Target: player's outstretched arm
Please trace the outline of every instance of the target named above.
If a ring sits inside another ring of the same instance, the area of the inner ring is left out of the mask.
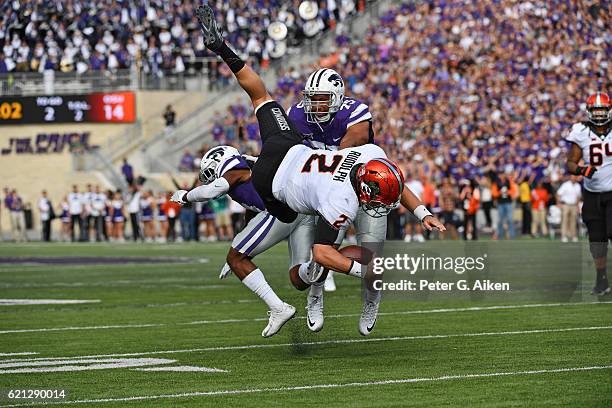
[[[227,194],[234,185],[248,181],[250,178],[250,170],[242,169],[229,171],[221,177],[215,179],[212,183],[199,186],[189,191],[185,190],[179,190],[174,193],[171,198],[171,201],[176,202],[182,205],[197,202],[204,202],[221,197],[222,195]]]
[[[212,8],[207,5],[203,5],[196,8],[196,15],[203,33],[205,46],[222,58],[234,74],[238,81],[240,86],[246,91],[250,98],[254,108],[266,101],[272,99],[259,75],[252,70],[225,42],[218,27]]]
[[[446,230],[445,226],[435,217],[427,209],[424,203],[407,188],[404,188],[400,200],[401,205],[409,210],[422,222],[424,227],[429,230],[437,229],[442,232]]]

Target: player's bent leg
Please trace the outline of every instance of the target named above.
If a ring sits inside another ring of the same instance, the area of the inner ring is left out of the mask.
[[[296,289],[300,290],[304,290],[311,286],[316,280],[312,274],[318,272],[313,269],[308,270],[311,257],[311,249],[314,238],[315,221],[315,217],[301,214],[299,214],[296,219],[291,225],[291,230],[288,239],[288,248],[290,259],[290,265],[289,272],[290,280]]]
[[[607,264],[608,242],[612,234],[612,193],[609,198],[606,193],[594,193],[584,190],[584,202],[582,210],[582,217],[587,227],[591,254],[594,260],[596,272],[596,282],[591,292],[592,295],[601,296],[609,294],[611,290],[609,284],[607,274]]]
[[[357,241],[359,246],[363,246],[378,254],[382,254],[384,243],[386,238],[387,226],[387,217],[374,218],[369,216],[364,212],[360,210],[355,221]],[[359,323],[359,333],[365,336],[369,335],[373,330],[376,323],[382,294],[381,290],[374,290],[370,277],[367,273],[364,279],[364,301]],[[379,274],[375,279],[383,279]]]
[[[295,146],[302,144],[303,136],[297,131],[289,120],[283,108],[277,102],[270,100],[258,106],[255,113],[257,118],[263,143],[259,157],[252,169],[252,184],[262,199],[267,210],[282,222],[290,224],[296,220],[298,214],[285,203],[278,200],[275,196],[273,190],[273,185],[277,172],[289,150]]]
[[[288,235],[289,228],[278,221],[268,213],[260,213],[252,219],[249,223],[235,238],[227,257],[227,263],[236,275],[247,287],[261,298],[269,306],[269,321],[262,333],[262,337],[270,337],[277,333],[287,321],[295,316],[295,307],[284,302],[278,297],[266,281],[262,272],[252,261],[252,257],[264,251],[282,240],[283,234]]]
[[[608,280],[607,273],[608,236],[606,236],[605,227],[602,223],[590,221],[592,222],[587,222],[587,227],[589,235],[589,245],[591,254],[594,261],[596,272],[596,282],[591,292],[592,295],[599,296],[603,296],[609,294],[611,291]]]
[[[309,293],[307,297],[307,307],[306,305],[307,317],[306,321],[308,329],[314,332],[320,331],[323,327],[324,322],[323,307],[323,291],[322,289],[325,276],[322,275],[319,279],[310,285],[305,283],[299,276],[299,268],[303,265],[307,265],[312,257],[311,249],[315,234],[316,216],[299,215],[295,222],[288,240],[288,247],[291,261],[290,266],[290,278],[295,287],[299,290],[303,290],[309,287]]]

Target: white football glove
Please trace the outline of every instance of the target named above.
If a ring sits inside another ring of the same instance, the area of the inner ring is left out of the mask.
[[[230,267],[227,263],[225,263],[219,275],[219,279],[224,279],[227,277],[233,272]]]
[[[175,192],[170,199],[171,202],[175,202],[180,204],[182,205],[186,204],[184,200],[183,202],[183,199],[186,195],[189,192],[185,190],[179,190]]]

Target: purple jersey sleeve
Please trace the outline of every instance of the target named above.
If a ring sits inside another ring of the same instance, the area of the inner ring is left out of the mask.
[[[237,169],[250,169],[250,168],[246,160],[241,156],[232,156],[225,161],[217,167],[217,176],[222,177],[227,171]]]
[[[246,182],[238,184],[234,186],[228,191],[228,195],[235,201],[247,209],[257,212],[261,212],[265,210],[264,204],[261,198],[258,194],[250,180]]]
[[[227,194],[235,201],[247,209],[258,212],[264,211],[265,207],[262,200],[256,191],[250,180],[246,182],[237,184],[231,187]],[[226,173],[231,170],[240,170],[245,169],[250,170],[250,166],[245,158],[241,156],[232,156],[216,168],[218,177],[222,177]]]
[[[308,122],[304,110],[302,102],[292,106],[289,111],[288,116],[295,126],[315,148],[330,149],[338,148],[349,127],[364,121],[371,121],[372,117],[367,104],[365,104],[353,98],[345,98],[342,106],[338,112],[332,116],[332,119],[327,122],[318,124]]]

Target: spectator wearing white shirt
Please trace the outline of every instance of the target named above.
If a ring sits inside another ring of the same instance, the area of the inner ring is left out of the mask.
[[[93,223],[92,227],[95,232],[95,238],[97,242],[100,242],[104,233],[104,223],[105,207],[107,199],[106,195],[100,190],[100,186],[96,185],[93,193],[91,197],[91,209],[90,216]]]
[[[570,239],[575,242],[577,242],[577,222],[578,210],[581,197],[582,196],[581,187],[577,180],[579,176],[572,176],[562,184],[557,192],[557,201],[561,203],[562,211],[562,223],[561,228],[562,242],[566,242]]]
[[[82,215],[84,227],[84,234],[81,238],[82,240],[87,242],[90,241],[90,230],[94,229],[95,218],[92,213],[93,209],[92,207],[95,196],[92,185],[87,183],[87,191],[82,195],[83,205],[84,210]]]
[[[47,242],[51,241],[51,222],[54,215],[52,205],[47,196],[46,190],[42,190],[42,196],[39,200],[38,204],[38,208],[40,213],[40,218],[42,225],[42,241]]]
[[[71,220],[71,241],[75,243],[75,225],[79,225],[79,236],[82,237],[84,232],[81,217],[83,210],[83,203],[82,194],[78,190],[77,185],[73,185],[73,191],[68,194],[68,198],[69,212]]]

